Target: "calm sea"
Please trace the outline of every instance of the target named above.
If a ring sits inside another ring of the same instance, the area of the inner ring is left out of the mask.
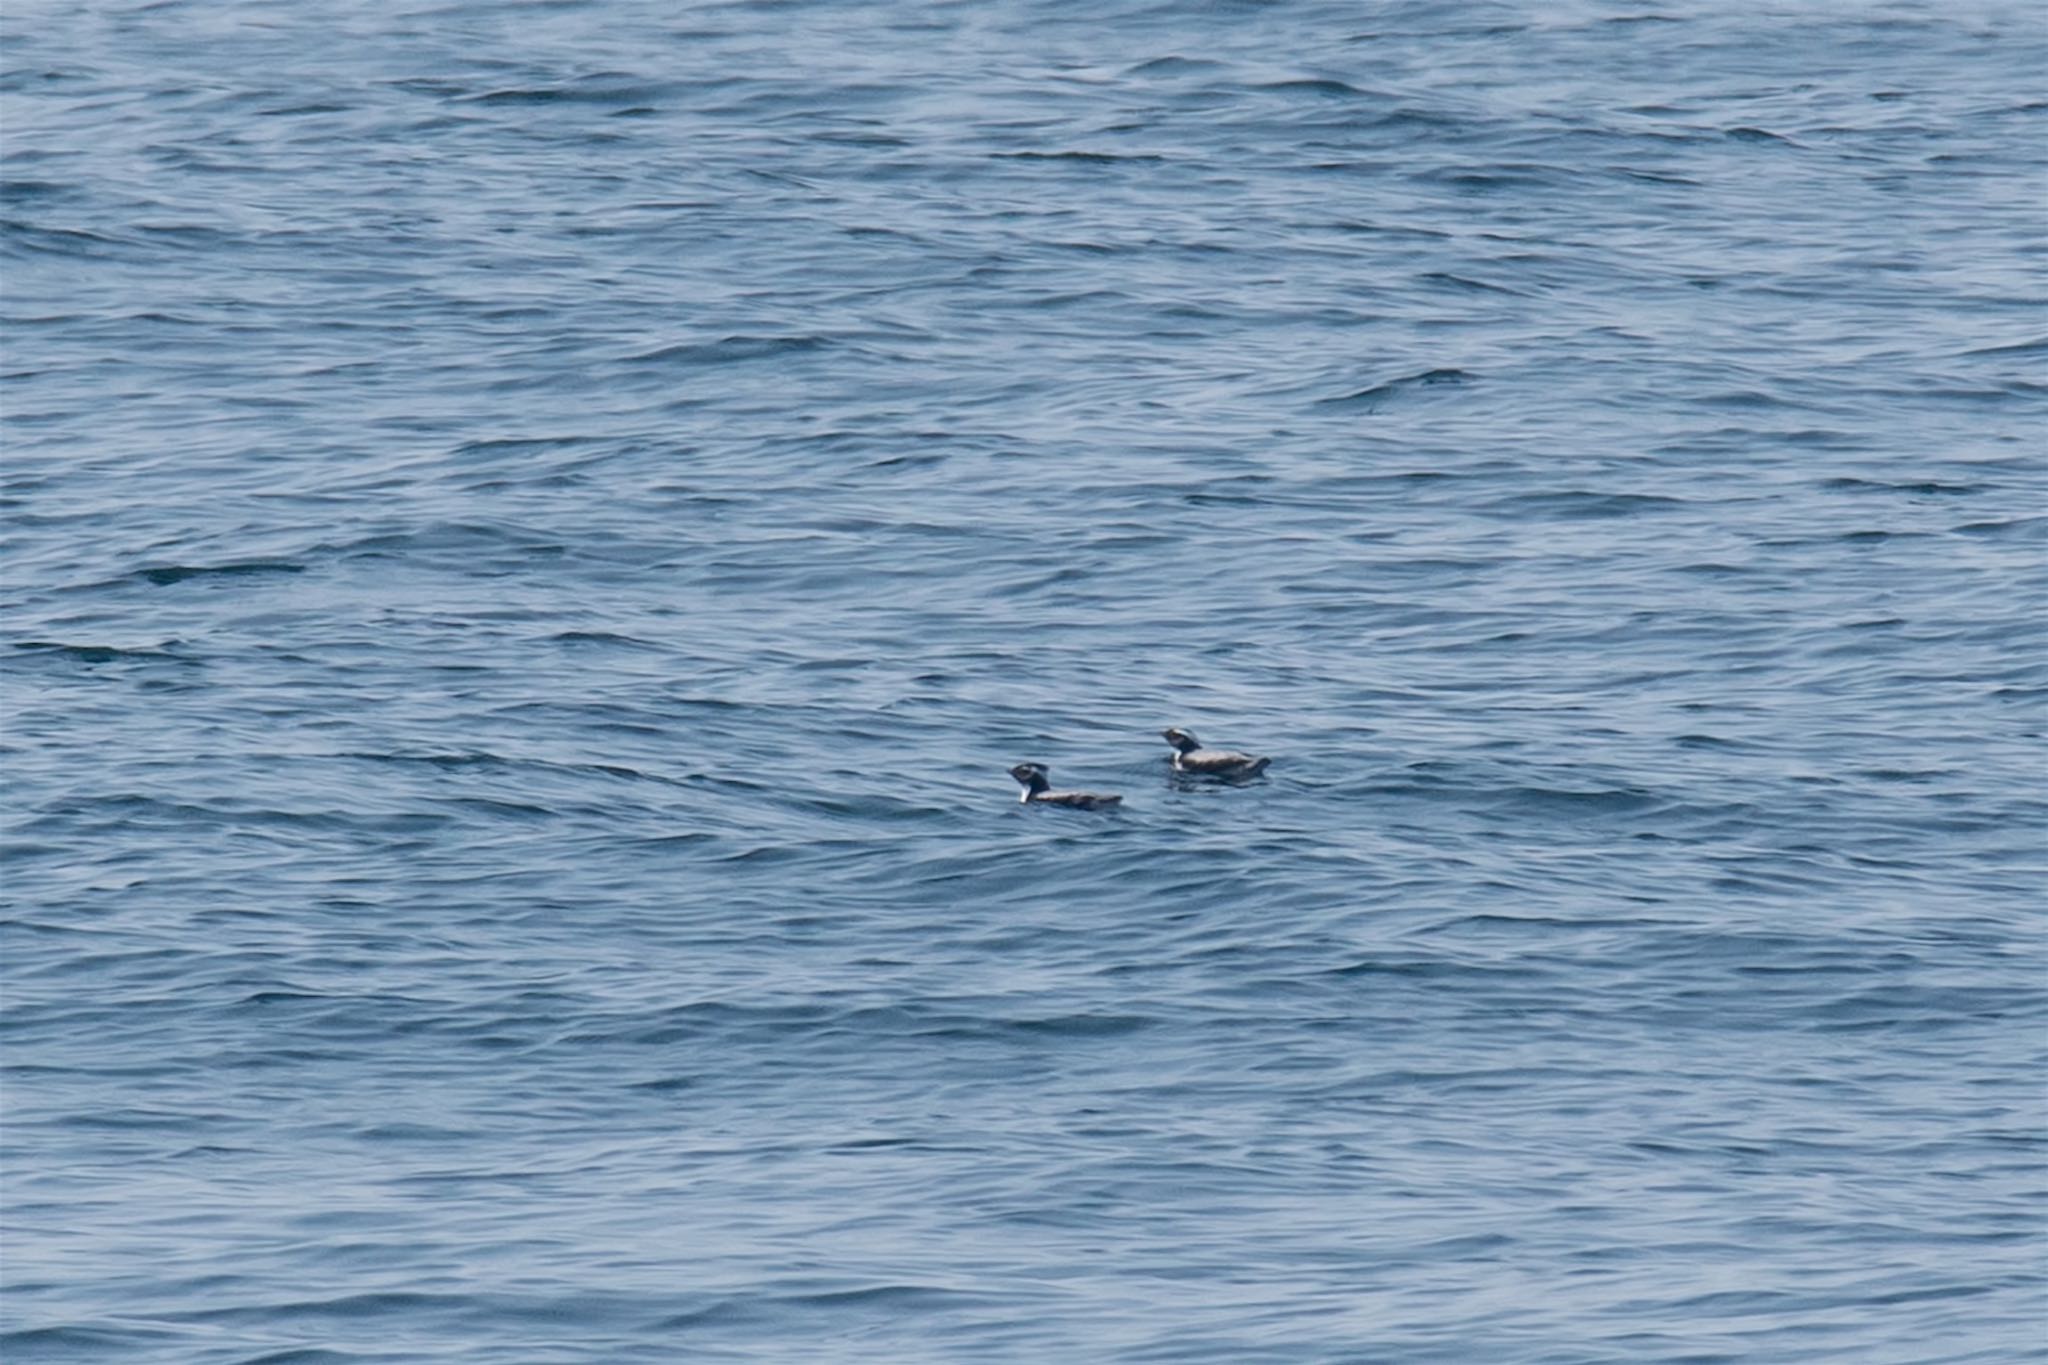
[[[10,1363],[636,1365],[682,1362],[1648,1363],[2048,1361],[2048,461],[2048,14],[2034,0],[1153,3],[554,0],[10,0],[0,110],[5,530],[0,1351]],[[1172,779],[1165,725],[1275,757],[1264,779],[1229,788]],[[1025,807],[1004,770],[1023,759],[1126,801],[1103,815]]]

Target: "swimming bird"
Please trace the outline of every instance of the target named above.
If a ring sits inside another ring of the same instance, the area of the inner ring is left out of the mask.
[[[1175,751],[1171,758],[1175,771],[1190,774],[1229,777],[1249,777],[1261,774],[1271,761],[1269,757],[1257,757],[1237,751],[1206,749],[1192,733],[1176,727],[1169,727],[1161,733]]]
[[[1076,791],[1055,791],[1050,789],[1049,770],[1045,765],[1037,763],[1021,763],[1010,768],[1010,775],[1025,786],[1021,799],[1025,803],[1049,804],[1073,808],[1093,810],[1121,804],[1121,795]]]

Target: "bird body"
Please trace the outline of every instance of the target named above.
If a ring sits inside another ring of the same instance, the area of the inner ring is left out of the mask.
[[[1023,803],[1054,805],[1068,808],[1093,810],[1119,805],[1122,799],[1121,795],[1078,791],[1055,791],[1050,788],[1049,771],[1045,765],[1036,763],[1019,763],[1008,771],[1024,788],[1021,798]]]
[[[1272,760],[1268,757],[1256,756],[1236,751],[1204,748],[1192,732],[1172,726],[1161,733],[1174,750],[1172,761],[1175,771],[1194,775],[1228,777],[1250,777],[1262,773]]]

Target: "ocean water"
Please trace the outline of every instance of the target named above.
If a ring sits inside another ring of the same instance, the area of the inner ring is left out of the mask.
[[[13,1],[4,15],[4,1049],[0,1355],[29,1362],[2005,1362],[2048,1359],[2048,772],[2047,16],[2030,3],[1083,3]],[[1232,787],[1175,781],[1159,729],[1274,756],[1264,778]],[[1126,802],[1099,815],[1024,807],[1005,769],[1026,758]]]

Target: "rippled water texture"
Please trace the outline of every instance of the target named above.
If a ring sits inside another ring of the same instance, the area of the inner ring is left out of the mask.
[[[2048,20],[2036,3],[666,3],[10,3],[5,18],[6,845],[4,1354],[9,1361],[254,1362],[2003,1362],[2044,1359],[2044,719],[2048,719],[2048,338],[2042,245]],[[1275,756],[1247,785],[1175,782],[1159,729]],[[1026,808],[1004,770],[1023,759],[1126,800],[1113,814]]]

